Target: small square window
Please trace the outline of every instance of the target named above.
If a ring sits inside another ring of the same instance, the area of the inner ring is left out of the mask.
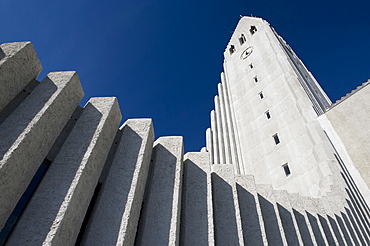
[[[259,81],[257,76],[256,76],[253,78],[255,80],[253,81],[257,83]]]
[[[267,119],[270,119],[271,117],[270,113],[271,112],[267,111],[265,113]]]
[[[259,93],[260,99],[262,99],[264,98],[263,92],[261,92]]]
[[[254,67],[252,63],[250,64],[249,65],[250,69],[253,69]]]
[[[287,163],[282,166],[284,170],[286,177],[292,174],[291,173],[291,172]]]
[[[252,35],[257,32],[257,30],[256,26],[251,26],[250,30],[249,30]]]
[[[234,45],[231,45],[229,49],[230,54],[233,54],[236,50]]]
[[[280,138],[279,140],[278,134],[274,134],[276,135],[273,135],[274,140],[276,145],[280,143]]]

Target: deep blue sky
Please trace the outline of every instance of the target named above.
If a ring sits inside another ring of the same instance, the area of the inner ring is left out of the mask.
[[[198,151],[205,143],[205,129],[210,126],[209,113],[213,108],[213,98],[216,93],[223,61],[223,52],[239,19],[239,15],[251,15],[261,17],[268,21],[296,52],[316,78],[333,102],[370,78],[370,0],[337,1],[313,0],[309,1],[283,0],[279,1],[201,0],[172,1],[168,0],[125,0],[117,1],[73,0],[56,1],[44,0],[2,0],[0,14],[1,29],[0,42],[32,41],[44,68],[38,79],[41,80],[50,71],[74,70],[78,72],[86,94],[81,106],[92,96],[118,96],[123,119],[147,117],[153,118],[156,137],[167,135],[181,135],[185,137],[185,151]]]

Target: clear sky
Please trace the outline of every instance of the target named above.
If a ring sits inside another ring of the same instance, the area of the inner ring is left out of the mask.
[[[184,135],[185,151],[198,151],[205,143],[205,130],[210,126],[209,113],[213,108],[213,98],[216,93],[223,61],[223,52],[241,15],[251,15],[265,18],[294,50],[310,70],[333,101],[338,99],[370,78],[370,0],[335,1],[315,0],[308,1],[284,0],[276,1],[222,0],[122,0],[118,1],[76,0],[53,1],[47,0],[2,0],[0,20],[1,30],[0,43],[31,40],[44,68],[39,78],[40,82],[51,71],[77,70],[85,92],[85,97],[81,103],[82,107],[91,96],[117,96],[124,119],[148,117],[153,118],[156,137],[168,135]]]

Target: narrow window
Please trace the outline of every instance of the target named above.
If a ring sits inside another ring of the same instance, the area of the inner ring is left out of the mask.
[[[241,34],[241,37],[239,39],[240,45],[241,45],[246,42],[246,38],[245,38],[244,34]]]
[[[250,30],[249,30],[252,35],[255,33],[256,33],[257,29],[256,26],[251,26]]]
[[[233,45],[231,45],[229,49],[230,54],[233,54],[236,50],[235,51],[235,46]]]
[[[265,113],[267,119],[270,119],[271,117],[270,113],[271,112],[267,111]]]
[[[286,177],[290,175],[291,173],[291,172],[287,163],[282,166],[284,170]]]
[[[252,68],[254,67],[252,63],[249,64],[250,69],[254,69]]]
[[[264,97],[263,93],[261,92],[259,93],[260,99],[263,99]]]
[[[278,135],[279,134],[274,134],[276,135],[273,135],[274,140],[276,145],[280,143],[280,141]]]
[[[258,77],[256,76],[253,78],[255,80],[253,81],[257,83],[258,81]]]

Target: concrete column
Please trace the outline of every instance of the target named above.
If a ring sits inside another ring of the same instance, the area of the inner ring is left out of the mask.
[[[271,185],[266,185],[256,184],[256,188],[258,200],[261,210],[268,244],[279,245],[287,245],[286,237],[280,217],[278,216],[279,214],[275,199]]]
[[[218,132],[217,131],[218,144],[219,160],[221,164],[224,164],[225,162],[225,153],[224,140],[222,124],[221,118],[221,114],[219,98],[217,95],[214,98],[215,107],[215,111],[216,121]]]
[[[118,125],[121,119],[121,115],[116,98],[110,97],[108,98],[94,98],[90,99],[72,131],[66,140],[51,166],[42,180],[37,190],[17,224],[7,244],[10,245],[74,245],[86,212],[113,140],[116,134]]]
[[[242,226],[238,198],[234,176],[234,167],[230,164],[222,164],[218,165],[212,165],[212,193],[214,216],[215,245],[244,245]]]
[[[182,177],[183,155],[183,141],[182,137],[161,137],[155,141],[152,156],[152,161],[150,174],[147,186],[146,196],[144,200],[141,218],[139,224],[136,245],[147,245],[148,243],[152,245],[179,245],[179,238],[181,201]]]
[[[212,164],[218,164],[220,163],[218,143],[218,130],[216,122],[216,117],[215,112],[213,109],[210,114],[211,122],[211,128],[213,147],[213,160]]]
[[[41,83],[16,109],[0,126],[0,190],[0,228],[2,228],[20,198],[26,189],[32,178],[44,159],[58,136],[78,105],[83,96],[83,92],[76,72],[57,72],[55,73],[50,73]]]
[[[245,244],[247,245],[251,242],[256,246],[268,245],[266,238],[266,235],[260,207],[258,202],[255,184],[253,176],[249,175],[237,175],[236,178],[236,186],[238,197],[242,227],[243,231],[243,239]]]
[[[24,87],[30,82],[35,79],[41,71],[42,67],[35,51],[31,42],[17,42],[13,43],[5,43],[0,45],[0,113],[4,108],[17,94],[21,92]]]
[[[212,199],[211,186],[211,174],[209,158],[209,153],[192,153],[187,153],[184,157],[184,168],[182,196],[181,219],[181,228],[180,245],[214,245],[214,236]]]
[[[238,153],[236,145],[236,142],[234,130],[234,126],[231,114],[231,107],[228,94],[225,75],[224,73],[221,73],[221,79],[222,83],[221,83],[225,105],[226,119],[228,127],[228,132],[230,144],[230,148],[231,162],[235,167],[236,174],[240,174],[242,173],[239,162]]]
[[[225,104],[223,91],[221,83],[219,83],[218,86],[218,90],[220,106],[221,120],[222,129],[223,135],[224,145],[225,159],[225,163],[228,164],[232,164],[230,148],[229,131],[229,127],[227,123],[226,116]]]
[[[215,162],[213,160],[214,158],[214,154],[212,138],[212,131],[209,127],[206,131],[206,148],[209,154],[210,158],[210,162],[211,164]]]
[[[240,172],[240,174],[247,174],[247,170],[246,172],[243,162],[243,159],[241,155],[241,149],[240,145],[238,132],[237,125],[235,117],[235,113],[233,107],[231,103],[232,99],[232,94],[230,90],[229,89],[227,74],[227,68],[224,63],[224,72],[221,77],[222,83],[224,86],[224,91],[227,95],[224,100],[227,100],[227,104],[229,105],[230,115],[229,113],[230,120],[230,124],[232,131],[233,131],[231,136],[233,137],[232,140],[235,145],[235,151],[231,155],[235,157],[233,158],[237,158],[237,168],[234,169],[241,171]]]
[[[99,197],[95,205],[96,209],[91,216],[85,234],[82,245],[133,245],[135,238],[146,183],[152,151],[154,136],[153,126],[151,119],[128,119],[122,127],[122,136],[118,146],[109,172],[106,181],[102,186]]]

